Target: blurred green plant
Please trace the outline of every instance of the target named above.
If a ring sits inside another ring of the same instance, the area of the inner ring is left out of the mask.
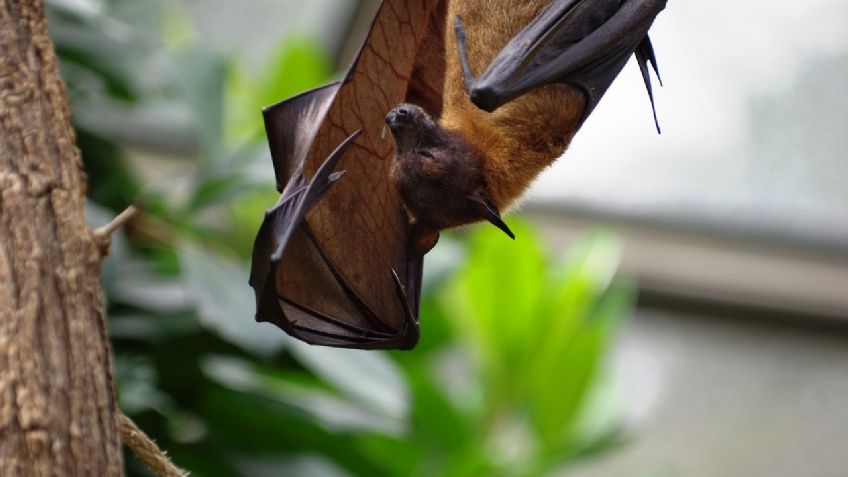
[[[571,251],[562,265],[556,267],[542,249],[541,241],[527,225],[520,222],[511,225],[521,239],[512,243],[485,226],[476,232],[468,241],[469,261],[437,292],[441,312],[456,330],[456,336],[474,364],[473,373],[460,381],[476,384],[472,394],[458,398],[473,403],[467,412],[472,416],[475,440],[469,445],[489,451],[483,475],[542,475],[567,460],[614,444],[618,429],[614,411],[605,407],[590,408],[589,396],[599,397],[601,365],[620,322],[632,310],[633,297],[630,287],[613,280],[620,260],[620,245],[611,235],[599,234],[588,238]]]
[[[615,441],[617,419],[603,388],[603,359],[617,327],[630,308],[630,292],[613,279],[618,260],[616,243],[609,236],[593,236],[570,253],[563,265],[554,267],[529,226],[510,220],[520,239],[512,243],[483,225],[466,239],[447,236],[428,258],[422,307],[422,341],[413,353],[363,352],[314,347],[292,340],[271,325],[253,322],[253,295],[247,284],[247,261],[263,212],[277,200],[258,108],[329,79],[329,57],[315,42],[301,37],[281,44],[258,74],[197,44],[188,17],[173,4],[159,0],[136,1],[47,0],[50,26],[71,96],[79,142],[90,181],[90,216],[95,224],[104,222],[131,202],[141,200],[145,213],[116,236],[104,272],[120,406],[181,465],[199,476],[534,476],[547,474],[581,456],[606,449]],[[178,172],[159,183],[151,183],[141,157],[154,157]],[[132,456],[127,456],[128,475],[150,475]]]

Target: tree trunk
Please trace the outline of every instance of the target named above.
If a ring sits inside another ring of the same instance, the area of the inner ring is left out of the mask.
[[[88,227],[84,215],[85,179],[72,125],[66,89],[60,77],[57,60],[48,36],[42,1],[0,0],[0,476],[114,476],[123,474],[108,342],[104,320],[104,298],[99,280],[104,241]]]

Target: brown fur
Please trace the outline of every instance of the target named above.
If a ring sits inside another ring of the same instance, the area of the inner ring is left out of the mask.
[[[447,59],[441,126],[462,136],[472,148],[484,153],[484,176],[489,195],[499,210],[505,210],[520,197],[539,173],[562,154],[575,134],[585,106],[585,97],[580,91],[565,85],[550,85],[538,88],[510,102],[490,114],[471,104],[464,86],[452,21],[457,14],[462,18],[467,30],[469,63],[475,76],[481,74],[500,50],[548,4],[549,0],[451,0],[447,20],[445,48]]]

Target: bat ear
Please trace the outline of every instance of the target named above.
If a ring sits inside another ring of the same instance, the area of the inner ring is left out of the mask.
[[[483,197],[472,197],[471,199],[478,209],[478,210],[486,220],[504,232],[509,237],[514,240],[515,236],[514,234],[503,220],[497,208],[488,197],[487,197],[484,192]]]

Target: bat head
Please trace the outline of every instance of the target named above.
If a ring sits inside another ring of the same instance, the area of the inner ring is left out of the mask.
[[[386,115],[385,120],[391,130],[396,146],[396,162],[415,163],[421,165],[430,165],[441,164],[449,169],[453,167],[479,169],[482,159],[482,154],[471,146],[465,139],[461,133],[444,129],[438,124],[420,107],[412,104],[404,103],[395,107]]]
[[[444,143],[444,130],[420,107],[406,102],[395,107],[386,115],[385,120],[391,131],[394,139],[398,155],[405,154],[411,150],[425,146],[437,146]]]
[[[407,103],[402,103],[394,108],[386,115],[385,120],[388,125],[394,130],[410,125],[427,126],[435,126],[435,123],[429,115],[420,107],[416,105]]]

